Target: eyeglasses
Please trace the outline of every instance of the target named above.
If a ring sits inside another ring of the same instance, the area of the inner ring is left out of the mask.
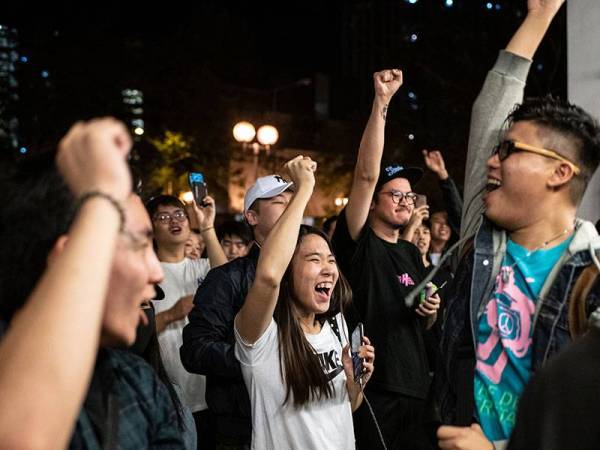
[[[164,224],[170,222],[173,218],[178,222],[184,222],[187,218],[187,216],[183,210],[178,210],[171,214],[164,212],[155,214],[154,220]]]
[[[523,151],[536,154],[564,162],[570,165],[575,175],[579,175],[580,171],[579,167],[571,161],[552,150],[545,149],[518,142],[517,141],[505,140],[498,144],[494,149],[493,154],[497,154],[500,160],[503,161],[513,153],[520,151]]]
[[[385,191],[380,193],[383,194],[391,195],[392,199],[395,204],[399,204],[404,198],[407,204],[414,205],[417,198],[417,194],[410,192],[405,193],[400,191]]]

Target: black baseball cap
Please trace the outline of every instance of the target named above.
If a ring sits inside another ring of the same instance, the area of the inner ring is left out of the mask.
[[[418,183],[422,177],[423,173],[423,169],[416,167],[407,167],[397,164],[387,164],[389,165],[382,166],[376,186],[376,191],[380,189],[381,186],[394,179],[399,178],[405,178],[410,182],[412,187]]]

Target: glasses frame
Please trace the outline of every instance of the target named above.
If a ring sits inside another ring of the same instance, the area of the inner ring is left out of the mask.
[[[415,205],[417,197],[416,193],[411,191],[406,193],[399,191],[391,190],[393,191],[388,191],[380,192],[380,194],[386,194],[391,196],[393,202],[398,206],[402,200],[406,198],[407,204],[411,205]],[[398,198],[398,200],[395,199]]]
[[[499,157],[500,161],[504,161],[506,159],[517,150],[523,151],[540,155],[567,163],[572,169],[575,175],[579,175],[581,169],[574,163],[553,150],[533,146],[516,141],[508,140],[504,140],[497,145],[494,149],[493,154]],[[507,146],[507,149],[503,154],[501,150],[503,146]]]
[[[156,213],[153,217],[153,221],[155,221],[164,224],[168,224],[173,218],[176,222],[183,223],[187,220],[188,220],[188,216],[184,210],[178,209],[180,210],[175,211],[173,214],[164,212]],[[168,220],[163,220],[159,219],[160,214],[161,215],[165,215],[169,216]],[[180,219],[179,219],[173,215],[181,212],[184,216]]]

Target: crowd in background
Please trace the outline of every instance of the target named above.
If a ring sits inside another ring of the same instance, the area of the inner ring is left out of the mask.
[[[592,223],[576,218],[577,207],[600,161],[600,124],[581,108],[553,96],[522,98],[533,56],[563,0],[528,0],[528,13],[488,73],[473,108],[462,193],[446,169],[442,151],[423,149],[423,169],[387,159],[384,142],[388,108],[404,82],[402,70],[394,68],[373,73],[374,101],[359,146],[348,202],[336,217],[323,218],[322,228],[302,224],[304,212],[314,191],[318,162],[300,154],[286,163],[279,173],[258,178],[245,194],[243,220],[216,223],[216,203],[210,195],[186,204],[172,194],[143,199],[132,192],[133,181],[127,162],[132,141],[123,123],[107,117],[75,124],[58,144],[56,152],[10,168],[0,179],[0,448],[172,449],[543,449],[598,448],[600,439],[595,427],[599,396],[600,327],[599,234]],[[432,210],[421,193],[424,168],[436,175],[444,208]]]

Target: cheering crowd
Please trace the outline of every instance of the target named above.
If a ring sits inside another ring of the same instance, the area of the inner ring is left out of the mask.
[[[76,123],[57,145],[57,152],[15,166],[0,176],[0,449],[329,449],[591,449],[600,447],[595,417],[600,411],[600,330],[599,235],[592,223],[576,218],[577,207],[600,161],[600,124],[582,109],[556,97],[522,98],[532,58],[564,0],[528,0],[528,14],[489,72],[472,109],[463,194],[449,174],[441,152],[423,150],[423,165],[436,175],[445,209],[431,211],[420,191],[423,169],[387,159],[384,142],[387,110],[404,81],[400,68],[373,73],[374,101],[360,144],[347,206],[320,229],[302,224],[304,211],[314,191],[318,162],[300,154],[286,163],[280,173],[258,178],[244,195],[244,222],[215,223],[216,202],[209,196],[188,205],[167,194],[144,200],[135,194],[127,161],[132,141],[124,125],[111,117]]]

